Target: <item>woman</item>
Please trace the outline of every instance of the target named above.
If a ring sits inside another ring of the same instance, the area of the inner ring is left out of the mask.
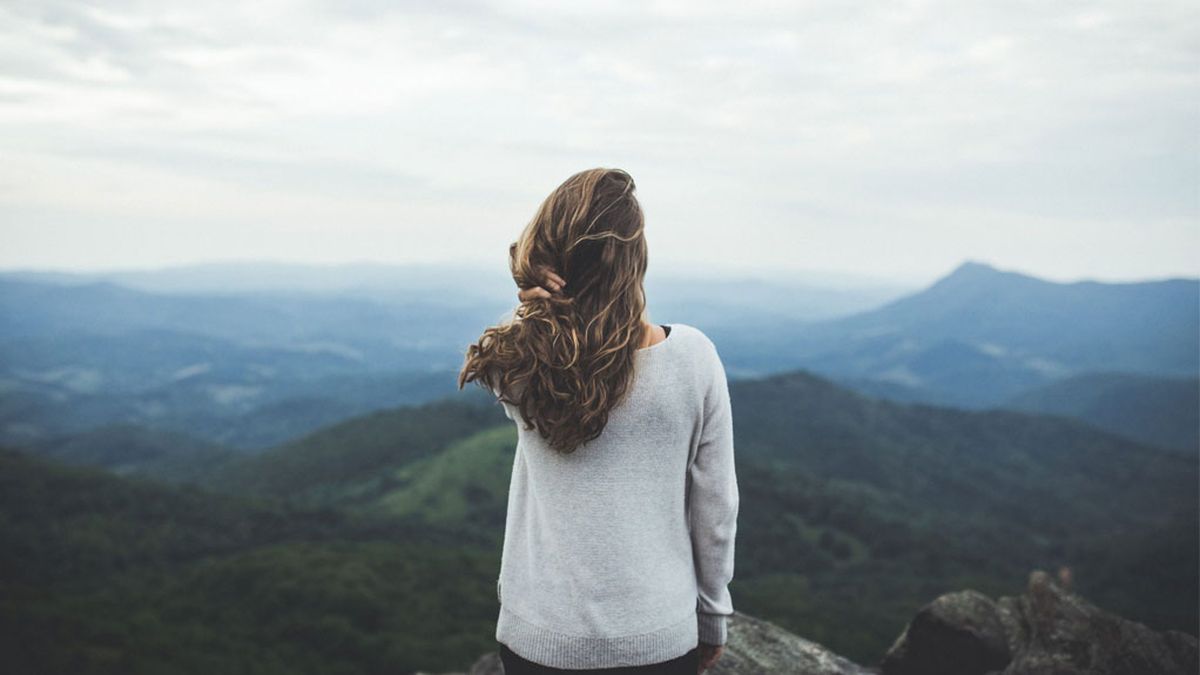
[[[474,380],[494,394],[518,428],[497,594],[501,605],[496,632],[506,673],[698,673],[717,661],[726,642],[739,494],[735,475],[732,418],[725,370],[713,342],[701,330],[684,323],[656,325],[648,322],[643,282],[648,263],[643,219],[632,178],[622,170],[597,168],[572,175],[546,198],[509,252],[511,273],[521,290],[513,320],[488,328],[468,350],[458,387]]]

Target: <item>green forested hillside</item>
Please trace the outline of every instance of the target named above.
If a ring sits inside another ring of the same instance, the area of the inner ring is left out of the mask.
[[[743,457],[791,464],[830,481],[849,481],[904,500],[906,518],[919,519],[939,511],[943,518],[964,519],[973,526],[977,517],[1003,517],[1064,533],[1086,524],[1114,532],[1124,526],[1161,522],[1174,506],[1195,506],[1197,460],[1110,434],[1073,420],[1001,410],[967,411],[916,404],[901,404],[864,397],[802,370],[753,381],[734,382],[731,387],[738,447]],[[888,505],[894,514],[900,502]]]
[[[5,621],[29,624],[28,644],[47,646],[36,636],[70,615],[83,617],[66,629],[78,650],[95,650],[111,637],[128,653],[150,654],[155,645],[184,644],[181,654],[200,657],[208,640],[266,670],[304,661],[329,672],[370,672],[398,662],[429,670],[465,668],[473,657],[493,646],[494,592],[516,429],[498,408],[467,397],[354,418],[252,458],[240,458],[194,478],[226,497],[38,466],[54,480],[23,478],[27,459],[4,466],[14,485],[55,484],[58,488],[5,492],[5,569],[46,570],[33,584],[5,586]],[[1154,626],[1197,632],[1195,593],[1197,566],[1197,461],[1134,442],[1068,419],[1003,411],[974,412],[872,400],[803,371],[731,384],[742,506],[733,594],[738,609],[769,619],[861,663],[875,663],[920,605],[949,590],[973,588],[992,595],[1020,592],[1030,568],[1071,567],[1076,585],[1099,605]],[[84,476],[100,497],[80,507],[66,476]],[[78,560],[66,570],[39,561]],[[81,595],[62,592],[77,582]]]
[[[368,513],[393,516],[411,516],[435,523],[463,523],[485,535],[494,536],[503,530],[508,491],[518,433],[512,424],[501,424],[450,444],[443,452],[398,469],[395,474],[396,483],[392,488],[364,501],[362,505]]]
[[[1200,379],[1159,377],[1131,373],[1099,372],[1070,377],[1024,392],[1008,400],[1003,406],[1023,411],[1071,416],[1103,429],[1137,440],[1179,450],[1189,455],[1196,455],[1200,450]]]
[[[897,622],[922,601],[948,589],[971,587],[987,593],[1010,593],[1020,588],[1030,568],[1071,567],[1076,586],[1102,606],[1162,628],[1177,628],[1196,635],[1198,618],[1193,596],[1178,592],[1197,582],[1197,461],[1156,447],[1138,444],[1069,419],[996,410],[973,412],[869,399],[802,371],[731,384],[744,509],[739,520],[739,571],[742,606],[844,653],[864,655],[895,636]],[[1153,576],[1115,574],[1115,569],[1140,569],[1150,561],[1151,549],[1159,567]],[[1134,537],[1155,548],[1129,549],[1127,542]]]
[[[506,420],[498,406],[486,406],[448,399],[417,406],[378,411],[333,425],[262,453],[222,465],[208,475],[200,475],[198,481],[216,489],[240,493],[276,496],[312,503],[339,504],[357,499],[346,490],[377,490],[386,488],[370,486],[389,482],[389,470],[434,455],[456,440]]]
[[[231,460],[239,453],[234,450],[182,433],[156,430],[129,423],[117,423],[99,426],[80,433],[60,436],[20,447],[31,454],[57,460],[67,464],[104,468],[118,475],[132,474],[150,476],[169,481],[189,481],[196,473]]]
[[[226,497],[108,475],[98,470],[67,467],[7,450],[0,451],[0,645],[7,673],[82,673],[396,673],[464,668],[473,656],[494,647],[495,589],[498,550],[468,533],[405,522],[362,519],[327,510],[300,510],[272,502]]]
[[[988,593],[1011,593],[1023,586],[1029,568],[1071,566],[1076,584],[1099,603],[1129,616],[1196,633],[1197,609],[1176,591],[1197,569],[1186,554],[1198,541],[1177,525],[1196,522],[1197,461],[1109,434],[1073,420],[998,410],[975,412],[871,399],[800,370],[759,380],[732,382],[739,481],[743,497],[734,591],[741,607],[866,662],[880,655],[918,606],[948,589],[969,586]],[[343,507],[360,513],[416,517],[427,523],[460,525],[500,543],[516,429],[498,410],[448,403],[353,420],[251,461],[256,474],[270,477],[271,492],[314,505]],[[1115,575],[1113,569],[1141,564],[1117,543],[1137,534],[1169,549],[1157,579],[1176,579],[1174,585]],[[425,423],[442,430],[440,445],[424,432],[413,435]],[[226,485],[265,483],[229,476]],[[290,470],[302,457],[306,472]],[[369,442],[379,438],[396,439],[393,445]]]

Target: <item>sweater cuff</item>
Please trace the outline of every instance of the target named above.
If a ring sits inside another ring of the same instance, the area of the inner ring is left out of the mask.
[[[699,641],[706,644],[715,645],[722,645],[726,643],[727,639],[727,615],[709,614],[697,612]]]

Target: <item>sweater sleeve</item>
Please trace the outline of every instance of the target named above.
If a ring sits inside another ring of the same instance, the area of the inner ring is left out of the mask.
[[[728,586],[734,574],[734,555],[739,496],[735,470],[732,413],[726,373],[714,346],[710,346],[712,369],[705,396],[702,428],[698,450],[689,471],[688,515],[698,587],[697,607],[699,639],[703,643],[717,645],[727,641],[727,619],[734,611]]]

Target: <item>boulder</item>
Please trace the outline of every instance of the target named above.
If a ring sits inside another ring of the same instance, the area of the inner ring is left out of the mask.
[[[1034,570],[1022,595],[1001,597],[996,600],[972,589],[946,593],[919,609],[876,667],[862,666],[767,621],[737,612],[730,618],[728,642],[721,659],[705,675],[757,675],[776,674],[823,675],[1194,675],[1200,671],[1200,651],[1196,637],[1180,631],[1157,631],[1094,606],[1060,585],[1046,571]],[[504,675],[498,652],[484,654],[471,666],[468,675]]]
[[[1200,651],[1196,637],[1175,630],[1160,632],[1097,607],[1059,585],[1049,573],[1036,569],[1030,576],[1026,591],[1018,596],[1003,596],[995,602],[972,590],[945,594],[919,610],[879,664],[884,675],[937,675],[945,673],[968,675],[1194,675],[1200,671]]]

